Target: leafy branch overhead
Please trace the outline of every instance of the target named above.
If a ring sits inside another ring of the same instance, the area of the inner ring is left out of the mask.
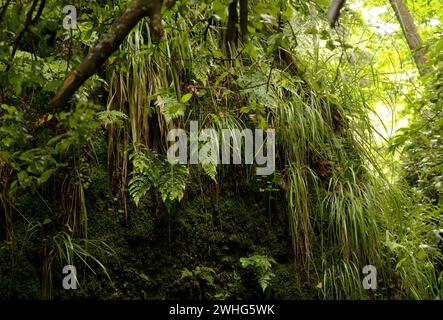
[[[103,37],[95,48],[91,52],[76,68],[71,71],[65,79],[63,84],[58,90],[55,96],[51,99],[50,104],[59,107],[63,106],[81,85],[91,76],[96,73],[98,69],[108,58],[111,54],[115,52],[129,33],[140,20],[145,17],[149,17],[151,29],[151,33],[153,41],[159,41],[162,35],[161,20],[161,11],[164,0],[133,0],[123,14],[117,18],[108,31]],[[170,2],[170,5],[174,2]]]

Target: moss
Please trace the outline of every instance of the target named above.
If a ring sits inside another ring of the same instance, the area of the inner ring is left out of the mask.
[[[88,238],[105,240],[115,251],[115,255],[108,257],[97,252],[97,258],[106,265],[111,282],[93,261],[88,261],[96,274],[83,265],[76,265],[80,284],[79,290],[63,290],[61,284],[63,279],[61,262],[57,259],[53,262],[53,295],[55,299],[184,299],[194,298],[211,299],[220,298],[243,299],[261,299],[265,297],[252,274],[241,268],[239,259],[252,254],[266,254],[274,257],[278,263],[274,288],[270,291],[273,297],[301,297],[296,279],[290,275],[289,266],[293,260],[285,211],[280,209],[275,198],[270,201],[269,194],[258,189],[266,186],[266,180],[255,183],[250,182],[236,169],[237,180],[227,179],[231,173],[225,172],[217,186],[195,171],[188,185],[184,199],[168,208],[158,201],[154,191],[142,200],[138,209],[130,202],[128,220],[124,217],[119,200],[115,200],[110,188],[109,176],[104,164],[105,159],[102,154],[97,154],[99,161],[89,164],[91,186],[85,190],[88,213]],[[36,298],[40,297],[41,233],[33,234],[33,242],[26,240],[28,227],[26,221],[17,221],[17,235],[23,254],[17,262],[19,272],[11,273],[7,250],[0,250],[0,275],[8,274],[0,282],[0,297]],[[41,221],[46,217],[47,207],[27,192],[22,198],[19,207],[25,212]],[[182,272],[185,268],[192,270],[200,266],[214,269],[213,283],[209,285],[197,279],[181,279]],[[103,140],[97,139],[95,149],[102,150]],[[206,188],[201,187],[202,180]]]

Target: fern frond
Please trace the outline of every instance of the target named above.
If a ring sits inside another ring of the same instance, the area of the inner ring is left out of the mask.
[[[155,101],[155,105],[159,107],[160,111],[164,117],[167,123],[169,123],[173,120],[179,117],[184,116],[186,109],[186,105],[183,103],[179,101],[174,97],[165,95],[166,96],[162,96],[158,95],[156,103]]]
[[[165,171],[162,176],[159,183],[159,190],[161,194],[163,201],[166,202],[167,200],[172,201],[176,200],[176,199],[180,201],[183,198],[187,179],[189,172],[188,166],[182,165],[177,164],[175,165],[169,165],[170,169]]]
[[[154,151],[146,148],[134,152],[131,157],[134,169],[132,178],[129,183],[129,194],[138,207],[141,198],[144,197],[151,188],[156,188],[160,193],[164,202],[177,200],[179,201],[183,198],[189,171],[187,166],[178,164],[172,165]]]
[[[97,115],[100,122],[105,125],[109,125],[114,124],[118,126],[122,126],[124,121],[128,119],[128,116],[122,112],[114,110],[108,110],[110,111],[106,111],[98,112]]]

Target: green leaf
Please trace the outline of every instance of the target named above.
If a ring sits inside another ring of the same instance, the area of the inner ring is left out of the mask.
[[[58,88],[62,85],[63,81],[61,80],[52,80],[54,81],[50,81],[44,86],[43,90],[47,92],[56,92]]]
[[[212,162],[208,162],[208,163],[201,164],[202,167],[205,173],[215,182],[217,182],[216,176],[217,174],[217,166],[216,164]]]
[[[189,269],[185,268],[182,271],[181,275],[181,279],[191,277],[193,277],[193,274]]]
[[[192,93],[188,93],[188,94],[183,95],[180,101],[181,103],[185,103],[189,101],[192,97],[193,96]]]
[[[256,273],[258,282],[263,291],[264,292],[269,285],[271,280],[275,275],[272,271],[272,263],[275,263],[275,260],[271,257],[259,255],[256,255],[245,258],[245,257],[240,258],[241,265],[244,269],[250,266],[253,267]]]
[[[124,120],[128,120],[128,116],[122,112],[114,110],[109,110],[111,111],[106,111],[98,112],[97,115],[99,119],[99,121],[106,125],[116,124],[119,127],[123,125]]]
[[[175,97],[169,96],[163,96],[163,97],[159,95],[155,104],[160,108],[160,112],[162,113],[165,118],[166,122],[170,122],[174,119],[184,115],[186,110],[186,106],[182,103],[178,101]]]
[[[52,175],[56,170],[57,169],[50,169],[48,170],[47,170],[42,174],[38,180],[39,183],[45,183]]]
[[[307,34],[318,34],[318,29],[314,26],[311,27],[307,29],[306,29],[304,33]]]
[[[165,158],[160,158],[160,156],[153,151],[147,148],[134,152],[130,158],[134,165],[133,177],[129,183],[129,193],[136,205],[138,206],[140,199],[152,188],[157,188],[164,202],[178,200],[180,201],[183,197],[189,170],[187,166],[178,164],[174,165],[170,164]]]
[[[214,85],[214,86],[218,86],[221,82],[222,81],[226,78],[226,75],[227,77],[229,73],[226,71],[222,73],[217,79]]]
[[[26,171],[20,171],[17,175],[19,181],[21,185],[25,184],[26,183],[28,179],[28,175]]]
[[[421,260],[425,260],[427,258],[427,254],[425,250],[424,249],[420,249],[417,255],[417,258]]]
[[[176,165],[170,165],[170,169],[165,171],[162,176],[159,183],[159,190],[161,194],[163,201],[166,202],[167,200],[172,201],[176,200],[180,201],[183,197],[187,179],[189,172],[188,167],[184,165],[174,164]]]
[[[404,258],[400,260],[396,265],[395,269],[397,269],[401,268],[401,267],[406,260],[406,258]]]

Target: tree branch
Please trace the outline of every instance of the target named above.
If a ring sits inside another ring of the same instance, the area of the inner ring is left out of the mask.
[[[156,41],[160,39],[162,34],[161,21],[161,9],[163,2],[162,0],[133,0],[124,13],[115,21],[99,43],[85,59],[75,69],[71,71],[65,79],[63,84],[49,103],[51,106],[59,107],[66,103],[81,85],[91,76],[96,73],[97,69],[106,61],[111,54],[117,50],[119,46],[133,28],[142,18],[146,16],[150,18],[150,25],[152,38]]]
[[[247,34],[248,16],[248,0],[240,0],[240,26],[241,40],[244,42],[246,39]]]
[[[332,0],[331,3],[331,4],[327,13],[327,17],[330,25],[332,27],[334,27],[339,17],[340,13],[340,12],[346,1],[347,0]]]
[[[18,35],[16,38],[13,43],[13,49],[8,67],[7,66],[6,71],[9,71],[11,67],[20,42],[24,36],[31,26],[37,22],[40,15],[43,10],[45,4],[45,0],[40,3],[39,12],[35,18],[33,20],[33,14],[36,8],[37,4],[39,0],[34,0],[27,14],[24,28],[22,30]]]
[[[228,9],[228,21],[226,33],[226,45],[228,52],[229,52],[230,47],[231,49],[237,46],[238,34],[237,26],[238,22],[238,17],[237,6],[238,0],[234,0],[229,4]]]

